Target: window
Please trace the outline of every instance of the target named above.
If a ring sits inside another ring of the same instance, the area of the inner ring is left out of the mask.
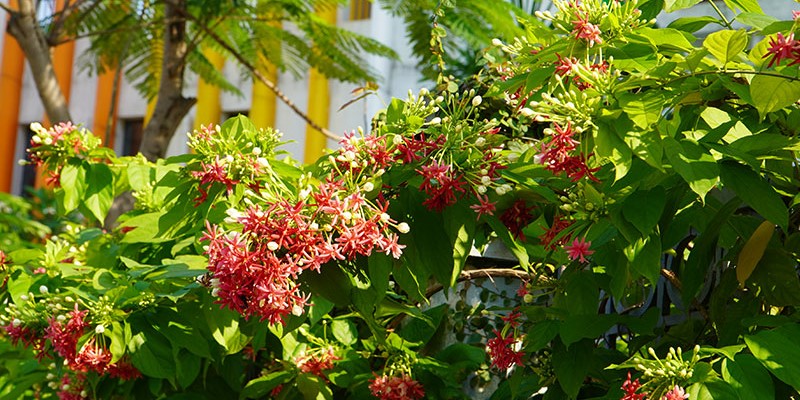
[[[122,144],[121,146],[120,155],[125,156],[132,156],[139,153],[142,141],[144,122],[143,118],[136,118],[134,119],[126,119],[122,120],[123,130]]]

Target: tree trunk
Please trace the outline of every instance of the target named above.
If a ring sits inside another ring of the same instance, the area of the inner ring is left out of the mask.
[[[144,130],[141,153],[150,161],[154,161],[165,156],[167,147],[179,124],[195,103],[196,99],[183,97],[182,93],[188,46],[185,40],[186,30],[186,21],[182,11],[186,9],[186,0],[165,1],[165,16],[166,24],[164,44],[164,51],[158,96],[154,110],[150,120]]]
[[[55,73],[49,45],[44,32],[37,19],[35,0],[19,0],[19,11],[11,13],[8,25],[8,32],[16,39],[28,62],[40,97],[48,117],[52,123],[67,121],[71,120],[68,103],[60,87]]]

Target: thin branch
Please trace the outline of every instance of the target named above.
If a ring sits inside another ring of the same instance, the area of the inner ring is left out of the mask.
[[[523,280],[529,280],[533,277],[527,272],[520,270],[505,268],[482,268],[484,269],[462,270],[456,282],[470,281],[472,280],[486,278],[490,279],[497,278],[511,278]],[[442,284],[438,283],[427,288],[425,292],[425,297],[429,298],[434,294],[444,289]],[[547,284],[552,283],[554,279],[544,276],[537,277],[538,283]]]
[[[2,9],[8,13],[11,14],[16,14],[17,12],[17,11],[10,8],[9,6],[2,2],[0,2],[0,9]]]
[[[188,19],[193,21],[205,31],[207,35],[211,38],[231,55],[256,78],[273,92],[280,100],[305,121],[308,125],[317,130],[327,137],[334,140],[341,140],[342,138],[314,121],[294,104],[275,84],[266,78],[260,71],[213,31],[209,29],[206,25],[199,23],[198,19],[183,10],[179,11]]]

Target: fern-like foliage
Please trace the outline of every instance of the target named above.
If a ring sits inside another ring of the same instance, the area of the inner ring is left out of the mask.
[[[238,88],[208,61],[202,50],[208,48],[216,50],[231,62],[242,62],[248,66],[262,68],[268,63],[283,71],[289,71],[299,76],[314,67],[328,77],[349,82],[362,83],[376,80],[378,73],[371,68],[365,57],[369,55],[397,58],[396,52],[375,40],[327,23],[318,17],[315,11],[338,6],[347,0],[187,0],[180,13],[186,20],[186,41],[189,50],[184,61],[188,68],[204,80],[230,92],[239,93]],[[150,99],[157,95],[163,56],[163,36],[167,22],[164,17],[165,0],[89,0],[81,3],[79,9],[71,14],[65,24],[65,32],[75,37],[87,37],[91,41],[88,50],[81,57],[81,67],[91,73],[100,73],[109,68],[123,68],[126,76],[144,96]]]
[[[470,76],[477,69],[476,58],[483,48],[489,45],[494,38],[507,39],[523,35],[524,31],[517,19],[526,16],[538,9],[543,5],[541,0],[519,0],[513,1],[491,0],[379,0],[382,7],[402,19],[406,27],[406,34],[418,59],[418,65],[426,78],[433,80],[439,72],[434,69],[435,62],[431,62],[431,40],[435,11],[440,6],[443,12],[435,21],[448,33],[443,39],[444,60],[449,69],[446,73],[460,77]]]

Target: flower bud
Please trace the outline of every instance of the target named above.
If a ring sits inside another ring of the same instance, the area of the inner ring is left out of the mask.
[[[471,102],[473,107],[475,107],[479,106],[482,102],[482,97],[480,95],[473,97],[473,98]]]
[[[410,227],[406,222],[402,222],[397,225],[397,227],[398,231],[402,233],[407,233],[410,231]]]
[[[97,327],[95,329],[95,333],[98,334],[103,334],[105,331],[105,329],[103,325],[97,325]]]

